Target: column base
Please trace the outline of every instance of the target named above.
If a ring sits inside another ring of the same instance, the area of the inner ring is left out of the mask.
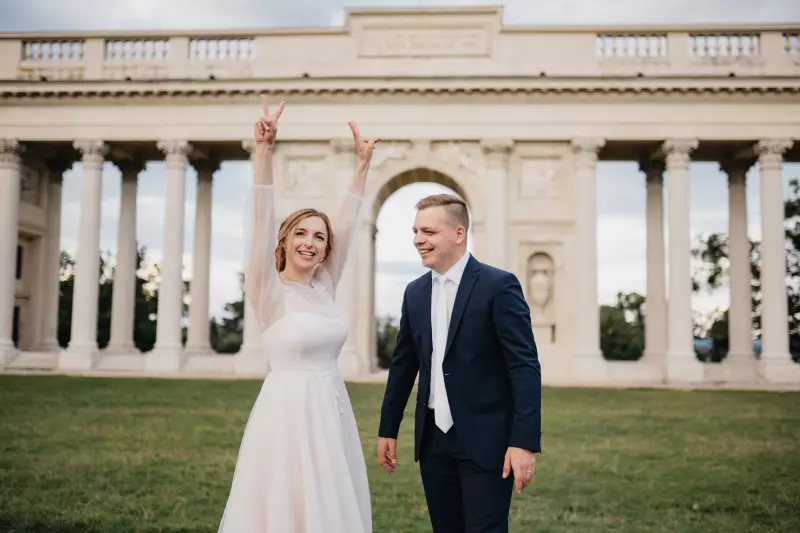
[[[147,372],[160,373],[177,373],[181,370],[184,360],[183,349],[181,345],[173,347],[169,346],[160,347],[156,346],[153,350],[146,355],[145,362],[145,368]]]
[[[57,339],[53,339],[49,340],[41,341],[37,349],[38,352],[53,352],[53,353],[61,351],[61,347]]]
[[[146,355],[142,353],[135,348],[127,350],[111,348],[107,348],[101,352],[100,358],[97,364],[97,369],[101,371],[118,372],[137,372],[144,373],[145,367]]]
[[[187,345],[184,349],[184,353],[187,357],[204,356],[208,356],[216,354],[209,343],[204,345],[194,345],[196,346]]]
[[[196,350],[190,351],[184,351],[184,361],[182,369],[182,374],[189,376],[229,376],[233,375],[234,361],[234,356],[225,354],[218,354],[210,349],[202,352]]]
[[[4,368],[8,364],[15,360],[19,355],[19,350],[15,347],[13,343],[9,342],[10,343],[0,343],[0,369]]]
[[[764,357],[762,353],[762,358],[759,362],[760,374],[763,380],[769,383],[800,383],[800,364],[794,363],[787,352],[785,355]]]
[[[128,355],[134,353],[138,351],[136,347],[132,341],[126,342],[116,342],[110,341],[106,348],[102,351],[105,353],[111,355]]]
[[[573,353],[572,362],[572,378],[577,381],[587,383],[601,383],[607,381],[608,369],[608,364],[600,351],[589,353]]]
[[[239,352],[234,355],[234,375],[240,377],[265,378],[269,371],[269,365],[267,355],[263,350],[252,348],[242,348]]]
[[[760,374],[758,368],[758,361],[752,353],[748,354],[729,354],[721,363],[720,375],[721,379],[727,383],[754,383],[760,381]]]
[[[77,346],[70,344],[67,349],[60,352],[58,358],[58,370],[66,372],[81,372],[90,371],[96,368],[100,353],[97,345],[91,345]]]
[[[666,360],[666,382],[671,383],[686,384],[703,382],[705,374],[704,369],[704,364],[697,360],[694,353],[684,354],[668,354]]]

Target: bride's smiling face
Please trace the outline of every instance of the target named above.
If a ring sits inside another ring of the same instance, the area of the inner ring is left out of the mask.
[[[327,254],[329,236],[327,226],[323,219],[317,216],[308,216],[298,222],[287,237],[286,246],[286,255],[287,267],[301,273],[308,272],[325,259]]]

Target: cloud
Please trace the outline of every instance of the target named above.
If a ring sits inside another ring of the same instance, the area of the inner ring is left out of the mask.
[[[424,2],[417,0],[293,0],[289,2],[265,2],[261,0],[140,0],[133,2],[126,0],[72,0],[68,2],[55,2],[48,0],[0,0],[0,10],[4,15],[0,22],[0,31],[50,31],[83,30],[248,28],[287,26],[296,27],[342,25],[345,21],[344,10],[349,7],[419,7],[473,5],[486,5],[485,0],[431,0]],[[800,4],[793,0],[773,0],[756,3],[749,0],[709,0],[698,2],[692,0],[650,1],[644,10],[640,0],[609,0],[602,2],[591,0],[509,0],[504,3],[504,24],[673,24],[797,22],[800,18]]]

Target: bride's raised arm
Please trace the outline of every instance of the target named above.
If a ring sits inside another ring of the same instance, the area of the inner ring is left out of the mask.
[[[273,182],[273,156],[277,130],[277,122],[286,103],[281,102],[273,115],[270,116],[266,96],[261,94],[262,116],[254,125],[255,142],[253,160],[253,172],[252,225],[249,229],[249,255],[245,278],[245,297],[253,309],[263,332],[273,320],[273,316],[283,303],[283,292],[275,261],[275,251],[277,243],[275,208],[275,192]]]
[[[356,161],[355,172],[347,193],[344,198],[334,225],[334,239],[331,252],[324,265],[331,278],[334,292],[341,278],[360,217],[367,176],[374,148],[375,143],[379,142],[380,138],[366,139],[361,137],[357,124],[351,121],[349,125],[352,132],[355,145]]]

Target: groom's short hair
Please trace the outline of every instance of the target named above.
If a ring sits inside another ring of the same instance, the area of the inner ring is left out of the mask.
[[[459,197],[452,194],[442,193],[428,196],[420,200],[416,205],[416,210],[422,210],[427,208],[439,206],[445,208],[449,216],[452,217],[455,223],[462,226],[467,230],[469,229],[469,215],[467,205],[465,201]]]

